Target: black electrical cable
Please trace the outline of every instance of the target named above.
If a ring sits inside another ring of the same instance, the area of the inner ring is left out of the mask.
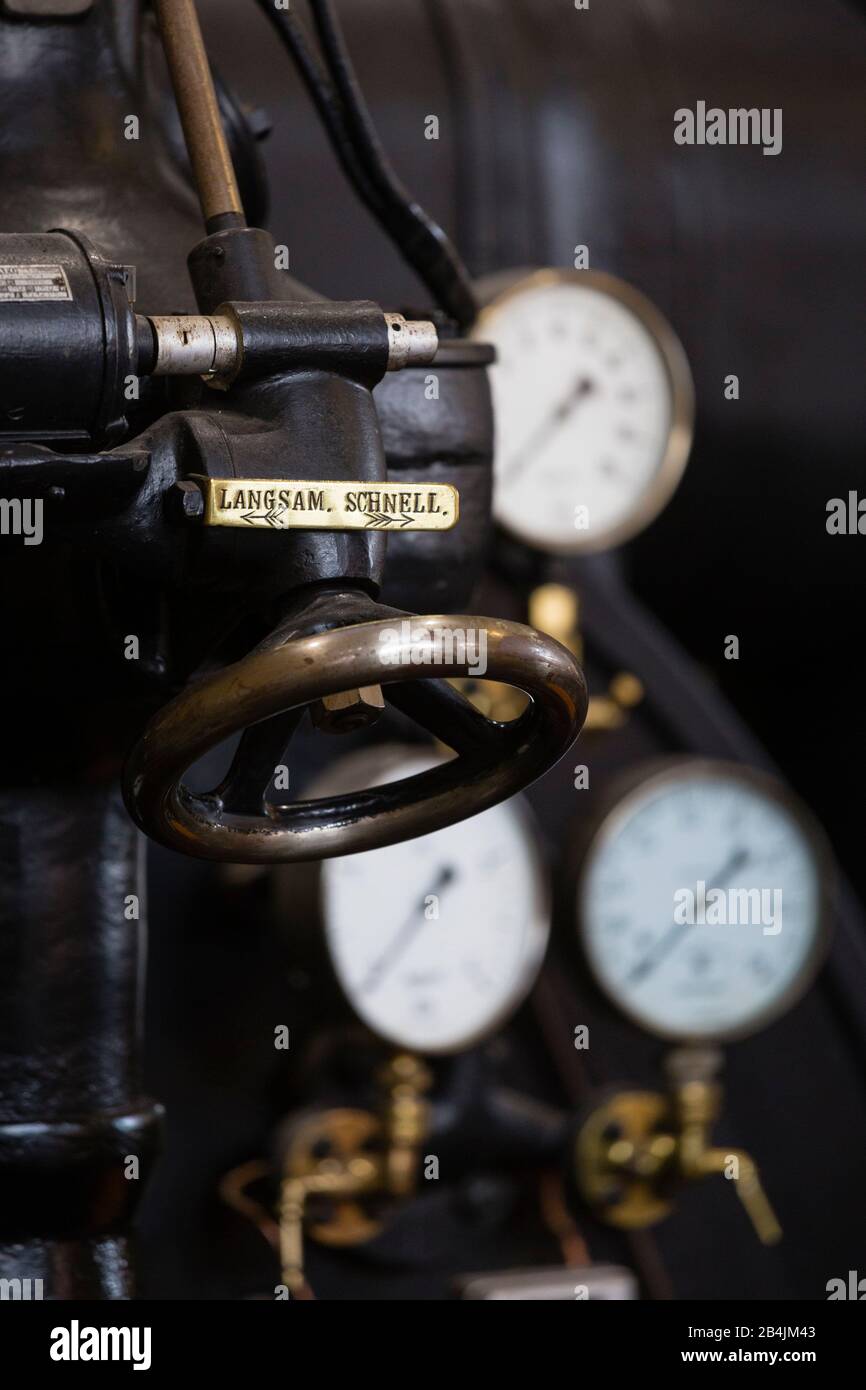
[[[462,329],[470,326],[478,311],[469,274],[443,230],[408,193],[387,161],[359,87],[339,24],[328,0],[309,0],[327,71],[309,48],[304,29],[290,11],[276,10],[271,0],[257,0],[288,50],[323,123],[339,163],[358,194],[441,307]]]
[[[350,137],[365,170],[393,220],[392,230],[401,242],[408,234],[412,251],[410,258],[423,276],[426,267],[426,283],[442,283],[441,291],[454,306],[453,315],[465,327],[475,318],[477,307],[469,275],[456,250],[441,228],[409,194],[391,166],[380,142],[358,82],[337,16],[330,0],[310,0],[310,6],[320,43],[330,74],[342,101]]]
[[[303,27],[290,11],[276,11],[268,0],[256,0],[274,25],[296,67],[319,115],[340,164],[367,206],[377,203],[376,195],[357,159],[347,131],[341,103],[331,80],[309,47]]]

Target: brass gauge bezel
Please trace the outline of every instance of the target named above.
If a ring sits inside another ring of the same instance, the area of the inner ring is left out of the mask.
[[[750,766],[724,760],[686,756],[654,762],[615,783],[587,841],[580,862],[575,892],[576,929],[582,954],[594,983],[615,1010],[647,1034],[680,1045],[734,1042],[759,1032],[789,1011],[808,992],[825,960],[832,935],[833,904],[836,876],[832,852],[823,830],[799,798],[774,775]],[[705,778],[740,783],[779,806],[795,823],[812,858],[817,880],[816,916],[811,945],[795,977],[775,999],[748,1020],[730,1028],[709,1031],[664,1028],[615,995],[597,967],[589,927],[586,901],[589,871],[605,847],[618,835],[638,804],[644,804],[671,786]]]
[[[534,550],[556,555],[590,554],[614,548],[633,538],[651,524],[672,498],[682,478],[691,449],[694,428],[695,396],[692,375],[683,345],[667,319],[644,294],[620,278],[606,272],[557,268],[546,268],[526,273],[499,290],[482,308],[469,336],[478,341],[489,342],[490,324],[505,304],[531,290],[557,284],[574,285],[611,296],[627,309],[649,334],[664,368],[670,392],[671,412],[668,440],[661,463],[627,519],[590,536],[576,532],[574,542],[553,541],[541,543],[536,533],[531,534],[497,515],[495,462],[493,496],[494,518],[503,531]],[[501,285],[503,277],[494,277]]]

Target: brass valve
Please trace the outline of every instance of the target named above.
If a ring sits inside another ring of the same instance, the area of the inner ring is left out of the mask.
[[[335,1109],[313,1114],[300,1121],[290,1138],[283,1169],[279,1205],[280,1251],[283,1282],[294,1297],[307,1289],[304,1271],[304,1232],[321,1243],[336,1246],[356,1245],[372,1239],[381,1230],[381,1221],[368,1209],[370,1197],[407,1198],[415,1188],[422,1145],[429,1131],[429,1105],[425,1097],[433,1078],[423,1062],[410,1054],[397,1054],[382,1068],[377,1079],[383,1093],[379,1113],[361,1110]],[[314,1217],[310,1212],[310,1199],[317,1196],[328,1199],[326,1213]]]
[[[530,595],[528,605],[529,621],[540,630],[553,637],[580,660],[583,655],[583,640],[580,630],[580,601],[577,593],[566,585],[550,582],[537,586]],[[619,672],[611,679],[606,695],[591,695],[585,725],[585,732],[619,729],[627,721],[629,711],[643,700],[644,693],[643,686],[638,677],[629,672]]]
[[[597,1107],[582,1126],[576,1142],[576,1175],[581,1196],[601,1220],[624,1229],[644,1228],[661,1220],[671,1212],[676,1186],[719,1173],[734,1182],[735,1190],[762,1244],[772,1245],[782,1237],[781,1228],[761,1184],[756,1163],[746,1151],[713,1146],[711,1133],[721,1107],[722,1089],[715,1079],[722,1058],[714,1049],[680,1049],[668,1058],[669,1092],[621,1091]]]
[[[579,626],[580,606],[579,595],[572,589],[557,582],[538,585],[531,593],[528,602],[528,620],[532,626],[552,637],[580,661],[583,656],[583,641]],[[613,731],[627,723],[629,712],[644,700],[644,687],[639,678],[631,672],[620,671],[610,680],[606,694],[590,695],[584,727],[585,732]],[[471,701],[480,712],[490,719],[505,722],[518,718],[528,706],[527,696],[516,687],[500,682],[462,677],[453,680],[452,684]]]

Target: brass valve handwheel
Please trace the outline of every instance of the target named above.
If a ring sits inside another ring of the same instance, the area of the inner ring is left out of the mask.
[[[302,1115],[290,1126],[283,1170],[285,1176],[299,1181],[333,1178],[333,1188],[311,1186],[311,1196],[317,1193],[324,1204],[324,1212],[309,1219],[308,1234],[320,1244],[342,1247],[363,1244],[375,1238],[382,1231],[382,1222],[369,1213],[363,1193],[352,1193],[341,1186],[341,1177],[349,1180],[347,1186],[351,1187],[352,1168],[358,1158],[372,1160],[372,1155],[383,1148],[382,1124],[376,1115],[364,1110],[344,1108]]]
[[[571,654],[554,640],[519,623],[468,616],[417,616],[400,613],[353,594],[320,594],[245,658],[191,685],[154,716],[128,760],[123,785],[128,809],[139,826],[160,843],[199,858],[247,863],[305,861],[367,850],[425,834],[485,810],[521,790],[552,766],[569,747],[583,724],[588,703],[584,676]],[[277,805],[264,799],[305,707],[342,692],[383,685],[388,701],[456,752],[456,758],[412,778],[336,797]],[[475,662],[453,643],[457,633],[474,633],[486,643],[486,677],[524,689],[533,702],[520,717],[504,725],[482,717],[444,678],[466,676]],[[246,730],[226,780],[211,794],[194,794],[181,781],[187,769],[202,756],[241,729]],[[421,632],[443,658],[432,665],[414,664]],[[390,661],[383,661],[385,633]]]
[[[636,1090],[616,1093],[594,1109],[580,1129],[575,1148],[576,1175],[581,1196],[605,1223],[627,1230],[646,1228],[666,1218],[673,1209],[669,1193],[659,1190],[658,1179],[661,1165],[656,1150],[664,1142],[663,1154],[665,1162],[670,1156],[665,1134],[670,1103],[664,1094]],[[616,1167],[615,1159],[621,1159],[622,1166]]]

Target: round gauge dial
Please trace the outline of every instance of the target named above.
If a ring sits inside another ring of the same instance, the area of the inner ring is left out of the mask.
[[[719,1040],[749,1033],[789,1008],[813,979],[826,941],[825,884],[826,853],[821,836],[805,812],[773,779],[733,765],[687,760],[648,777],[618,802],[596,831],[583,866],[578,892],[578,909],[585,952],[596,979],[618,1008],[644,1028],[665,1038],[681,1040]]]
[[[541,965],[549,930],[546,886],[528,807],[519,796],[452,827],[393,846],[323,862],[321,879],[327,944],[338,980],[357,1014],[377,1034],[396,1045],[431,1054],[463,1049],[501,1024],[526,996]],[[431,766],[433,758],[416,754],[388,767],[388,779],[411,776]]]
[[[694,393],[687,361],[678,339],[659,312],[640,293],[613,277],[592,272],[548,270],[520,279],[491,301],[480,315],[473,335],[495,345],[498,361],[490,368],[496,435],[494,463],[494,515],[508,532],[536,548],[557,553],[601,550],[622,542],[648,524],[670,499],[685,466],[691,441]]]

